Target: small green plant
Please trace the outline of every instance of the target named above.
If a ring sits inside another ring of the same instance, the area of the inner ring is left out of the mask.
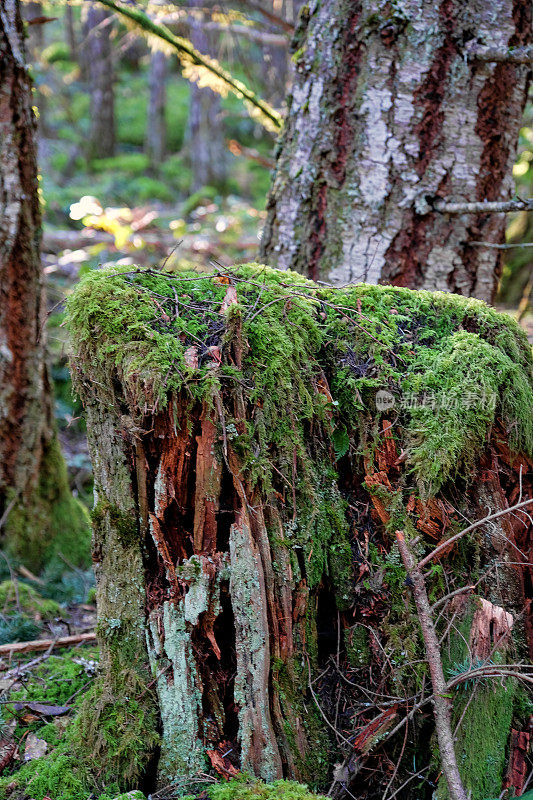
[[[245,776],[219,783],[207,789],[210,800],[323,800],[322,796],[310,792],[307,786],[293,781],[279,780],[269,784],[249,777]]]

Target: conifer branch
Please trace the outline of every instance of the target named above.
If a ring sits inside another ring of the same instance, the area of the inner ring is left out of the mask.
[[[136,7],[129,6],[113,0],[97,0],[103,5],[129,19],[146,32],[165,41],[175,49],[184,67],[199,67],[211,73],[225,88],[254,109],[252,116],[256,117],[268,130],[279,131],[282,126],[282,119],[280,114],[244,84],[231,76],[215,59],[202,54],[186,39],[173,34],[168,28],[155,22],[144,12]],[[185,68],[185,77],[189,77]],[[211,86],[215,91],[217,86]]]

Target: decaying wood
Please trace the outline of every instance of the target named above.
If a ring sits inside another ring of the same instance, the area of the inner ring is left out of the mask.
[[[52,639],[47,639],[33,640],[26,642],[17,642],[0,645],[0,656],[19,654],[37,651],[45,651],[51,648],[72,647],[79,644],[94,642],[96,641],[96,635],[94,631],[86,633]]]
[[[519,604],[531,594],[526,572],[533,537],[526,515],[518,514],[531,490],[530,461],[505,449],[508,437],[495,426],[480,458],[476,483],[466,499],[446,491],[427,499],[410,479],[398,421],[368,416],[339,459],[328,433],[337,423],[331,363],[318,361],[304,390],[323,405],[323,413],[307,421],[304,444],[276,452],[277,442],[265,444],[259,437],[248,447],[250,430],[260,425],[268,403],[249,394],[259,386],[258,374],[249,371],[255,345],[252,331],[241,321],[264,311],[259,299],[245,316],[236,274],[202,275],[217,287],[217,301],[209,300],[213,324],[204,343],[195,335],[182,339],[188,383],[161,402],[154,391],[134,396],[137,374],[121,388],[122,372],[107,390],[116,393],[109,405],[99,402],[90,383],[86,393],[97,494],[103,514],[94,531],[102,653],[116,653],[117,635],[138,636],[139,660],[149,662],[147,684],[156,691],[162,740],[153,787],[172,784],[210,768],[222,776],[244,769],[269,781],[281,776],[313,781],[319,747],[325,768],[317,785],[329,786],[335,760],[347,767],[336,771],[336,790],[351,792],[361,780],[370,798],[400,791],[408,768],[400,736],[408,740],[407,726],[414,718],[430,736],[434,729],[431,715],[419,711],[435,703],[441,753],[457,799],[462,798],[449,723],[454,689],[465,681],[514,675],[510,665],[492,665],[490,670],[466,671],[446,683],[438,657],[437,633],[445,639],[466,606],[459,596],[485,590],[487,569],[500,571],[486,602],[470,597],[467,609],[477,611],[469,650],[483,659],[488,649],[504,645]],[[479,573],[467,564],[465,579],[450,567],[456,557],[429,571],[432,591],[445,570],[446,590],[440,583],[430,608],[420,567],[446,554],[463,535],[488,523],[485,536],[462,542],[468,555],[479,546]],[[399,515],[429,557],[418,566],[411,551],[407,582],[390,533]],[[424,646],[408,594],[413,582],[434,684],[429,695],[418,656]],[[178,292],[154,306],[163,324],[187,295]],[[406,647],[389,650],[396,612],[406,624]],[[477,519],[487,507],[498,510],[451,538],[460,518]],[[289,432],[303,421],[291,410],[279,409]],[[399,668],[406,671],[409,689],[393,684]],[[334,507],[338,491],[339,511],[331,528],[324,518]],[[514,584],[509,579],[515,549],[519,548]],[[128,425],[117,409],[132,404]],[[406,648],[416,652],[416,677]],[[197,390],[204,371],[207,378],[205,394]],[[308,474],[323,468],[315,485]],[[291,312],[285,297],[284,320]],[[400,611],[391,613],[393,596]],[[431,782],[440,780],[432,766]]]
[[[520,731],[512,730],[511,737],[510,754],[508,768],[503,787],[505,789],[512,789],[516,797],[522,796],[529,771],[529,765],[528,758],[531,747],[531,731]]]
[[[474,614],[471,626],[469,642],[472,656],[484,660],[490,657],[497,650],[505,649],[508,644],[514,621],[511,613],[481,597],[478,601],[480,605]]]

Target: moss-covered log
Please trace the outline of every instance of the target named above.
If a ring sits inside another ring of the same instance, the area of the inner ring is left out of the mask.
[[[97,494],[94,516],[94,548],[103,672],[80,723],[79,754],[118,780],[127,763],[129,784],[183,784],[209,769],[227,777],[241,768],[268,780],[290,776],[331,792],[380,797],[406,784],[402,797],[430,797],[438,782],[439,798],[448,795],[440,774],[424,651],[412,596],[393,536],[400,528],[419,559],[470,522],[512,504],[533,487],[533,377],[531,351],[517,324],[478,301],[445,294],[363,285],[334,289],[317,285],[296,274],[250,264],[218,275],[127,269],[88,274],[69,301],[73,375],[86,407]],[[498,795],[505,777],[507,741],[524,725],[532,706],[517,674],[495,679],[496,665],[520,661],[533,641],[530,616],[532,531],[529,518],[519,513],[500,517],[461,539],[425,572],[453,700],[459,767],[473,800]],[[479,731],[488,724],[497,726],[489,750],[479,753]],[[478,610],[490,609],[485,618],[508,620],[504,636],[493,623],[484,628]]]

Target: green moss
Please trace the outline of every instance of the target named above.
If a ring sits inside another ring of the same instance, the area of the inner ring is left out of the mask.
[[[297,275],[248,264],[237,269],[237,292],[250,354],[244,369],[251,379],[249,401],[264,405],[255,423],[261,449],[295,446],[303,453],[303,426],[314,418],[324,423],[327,413],[333,413],[336,423],[328,433],[343,427],[352,440],[361,411],[376,414],[376,393],[380,388],[393,393],[412,472],[428,493],[435,494],[447,480],[461,472],[467,475],[497,416],[509,426],[512,448],[533,453],[533,421],[529,412],[533,402],[531,353],[524,335],[514,321],[475,300],[442,293],[417,292],[391,287],[356,285],[341,289],[321,288]],[[209,305],[223,299],[226,287],[200,277],[192,283],[192,274],[125,277],[115,270],[88,274],[69,301],[69,321],[80,359],[91,357],[108,375],[118,367],[139,399],[165,398],[171,391],[186,388],[198,397],[212,390],[212,370],[204,367],[192,376],[182,357],[185,348],[208,334],[208,324],[219,316]],[[159,320],[150,292],[173,303],[175,287],[185,301],[179,318],[167,323]],[[317,388],[317,372],[326,367],[334,400],[332,408]],[[249,453],[247,467],[252,474],[264,469],[266,463]],[[192,295],[202,313],[189,311]],[[262,309],[252,314],[261,293]],[[277,414],[279,407],[288,409],[285,415]],[[315,478],[304,474],[303,483]]]
[[[405,452],[407,467],[401,488],[377,491],[390,513],[389,534],[399,527],[412,536],[415,520],[405,511],[408,498],[433,496],[460,477],[467,481],[497,419],[508,429],[511,449],[533,454],[533,357],[523,333],[512,320],[477,301],[442,293],[417,292],[391,287],[356,285],[340,289],[318,286],[300,275],[251,264],[233,268],[237,301],[222,317],[220,309],[227,292],[227,284],[204,273],[107,270],[87,274],[68,301],[68,319],[80,373],[98,383],[98,401],[113,406],[126,401],[133,418],[157,403],[161,410],[175,393],[188,402],[223,403],[227,436],[248,481],[281,515],[282,531],[270,532],[272,546],[289,559],[296,582],[303,577],[310,594],[305,618],[295,633],[294,651],[305,667],[308,654],[313,668],[317,665],[316,599],[320,586],[333,590],[339,609],[352,606],[354,560],[351,547],[356,533],[351,518],[349,475],[377,471],[380,422],[384,409],[377,392],[387,392],[394,405],[396,447]],[[370,573],[357,590],[385,593],[390,611],[381,623],[388,662],[393,663],[397,691],[419,690],[426,669],[416,610],[405,590],[405,572],[395,546],[383,553],[369,542]],[[307,735],[313,734],[321,759],[296,755],[302,774],[321,785],[333,758],[322,721],[301,711],[296,695],[306,696],[308,676],[293,665],[285,672],[278,666],[275,679],[284,713],[301,716]],[[432,598],[442,593],[442,574],[438,566],[429,573],[428,588]],[[200,366],[191,369],[183,355],[189,347],[196,347]],[[223,362],[215,369],[206,343],[219,345]],[[241,402],[250,412],[246,421],[233,417]],[[289,723],[285,735],[294,754],[293,726]],[[352,658],[365,657],[358,643],[350,648]],[[464,552],[459,548],[454,569],[464,564]],[[415,553],[421,557],[428,545],[421,539]],[[487,766],[492,754],[479,755]],[[88,392],[88,383],[78,386],[82,394]],[[472,717],[473,728],[483,723]]]
[[[345,630],[345,645],[348,658],[350,665],[355,668],[362,667],[369,665],[371,661],[371,655],[369,641],[369,637],[367,628],[361,625],[356,625],[351,628]]]
[[[149,167],[149,157],[142,153],[126,153],[115,156],[111,158],[95,159],[91,162],[91,169],[95,172],[100,172],[123,171],[133,175],[143,175]]]
[[[243,777],[233,779],[229,781],[217,784],[208,790],[209,800],[322,800],[322,796],[311,793],[306,786],[293,781],[277,780],[270,784],[248,778]]]
[[[100,499],[91,512],[91,520],[95,528],[99,528],[108,517],[110,522],[113,527],[122,546],[127,547],[135,544],[138,539],[138,530],[136,517],[132,514],[128,514],[117,507],[111,505],[106,499]]]
[[[22,743],[28,730],[35,732],[39,738],[44,739],[52,749],[47,756],[28,762],[13,774],[0,778],[0,799],[16,796],[13,792],[16,788],[24,789],[25,795],[40,800],[48,796],[58,800],[86,800],[90,790],[88,776],[82,764],[70,757],[69,729],[60,728],[53,723],[47,723],[37,720],[30,723],[19,722],[14,733],[15,738]],[[33,680],[21,688],[10,693],[10,702],[41,702],[54,705],[70,705],[74,710],[81,704],[83,695],[92,681],[93,671],[96,667],[96,649],[85,648],[60,655],[52,655],[33,671]],[[15,713],[10,705],[6,704],[6,714]],[[10,787],[9,795],[6,787]]]
[[[0,585],[0,614],[7,615],[13,614],[18,611],[30,618],[47,621],[61,615],[61,607],[54,601],[43,597],[33,588],[19,581],[5,580]]]
[[[455,748],[458,764],[465,789],[474,800],[482,800],[500,795],[507,758],[507,747],[513,716],[517,688],[515,679],[481,680],[459,684],[454,693],[452,724],[453,729],[460,723],[455,739]],[[455,623],[455,633],[451,635],[449,646],[443,650],[443,665],[448,677],[470,670],[471,663],[468,646],[470,628],[476,606],[474,599]],[[437,800],[448,800],[449,796],[445,779],[440,779],[437,792]],[[497,651],[491,657],[493,662],[503,662],[505,655]]]
[[[79,775],[74,762],[67,754],[55,750],[51,755],[33,760],[23,765],[14,776],[0,778],[0,800],[14,796],[10,787],[24,789],[24,796],[31,797],[35,800],[43,800],[47,797],[52,797],[56,800],[86,800],[89,791],[87,783]]]
[[[91,688],[84,698],[80,711],[72,725],[69,740],[73,752],[87,770],[94,785],[114,783],[123,789],[134,788],[136,780],[141,776],[159,740],[157,731],[158,716],[153,687],[149,685],[150,674],[144,665],[136,662],[135,655],[123,640],[117,642],[112,657],[112,662]]]
[[[66,467],[56,435],[46,447],[41,467],[38,487],[31,499],[21,502],[16,502],[9,516],[5,526],[7,549],[10,554],[34,571],[38,572],[52,562],[61,561],[63,570],[67,561],[75,567],[87,566],[90,562],[90,527],[88,513],[84,506],[73,496],[69,488]]]
[[[316,706],[307,699],[309,675],[307,664],[300,663],[295,657],[287,663],[279,660],[273,665],[273,685],[278,692],[285,719],[284,734],[300,776],[312,786],[326,786],[333,757],[339,755],[333,746],[324,728],[323,721]],[[307,737],[307,748],[305,752],[301,752],[302,741],[296,742],[296,732],[304,727]]]
[[[494,681],[491,686],[476,685],[473,701],[471,697],[472,691],[462,692],[454,703],[454,726],[462,716],[461,726],[457,735],[455,750],[463,784],[467,793],[475,800],[483,800],[488,797],[495,797],[500,794],[507,760],[507,746],[513,713],[514,681]],[[445,779],[440,780],[436,800],[445,800],[449,797]]]

